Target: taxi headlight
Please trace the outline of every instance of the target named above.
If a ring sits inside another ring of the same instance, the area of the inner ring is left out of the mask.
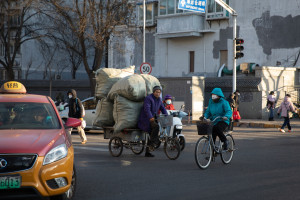
[[[62,144],[58,146],[49,151],[46,155],[43,162],[43,165],[47,165],[48,164],[59,160],[67,156],[68,152],[68,150],[65,144]]]

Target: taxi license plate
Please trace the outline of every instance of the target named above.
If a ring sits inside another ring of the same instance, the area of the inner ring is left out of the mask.
[[[0,176],[0,189],[5,189],[20,188],[21,186],[21,176],[17,175],[18,176]]]

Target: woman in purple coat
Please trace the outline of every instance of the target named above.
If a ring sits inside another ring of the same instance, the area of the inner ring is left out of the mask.
[[[144,104],[139,117],[138,126],[140,129],[146,132],[150,133],[150,140],[148,145],[152,145],[159,142],[158,135],[159,130],[159,126],[155,119],[156,119],[159,109],[163,114],[168,115],[168,114],[164,106],[161,97],[160,99],[161,90],[160,86],[155,86],[153,89],[153,93],[147,96],[144,100]],[[145,156],[148,157],[154,157],[154,155],[149,152],[149,148],[147,146]]]

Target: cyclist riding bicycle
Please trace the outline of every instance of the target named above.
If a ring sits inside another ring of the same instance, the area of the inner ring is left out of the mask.
[[[204,120],[208,119],[213,120],[218,117],[221,116],[223,117],[215,120],[213,125],[212,134],[214,142],[216,141],[216,136],[218,136],[223,143],[223,147],[225,151],[228,149],[228,142],[224,134],[225,129],[227,128],[230,122],[229,119],[230,119],[232,115],[232,111],[229,104],[227,100],[224,99],[223,91],[219,88],[214,88],[211,93],[211,99],[209,100],[209,104],[207,109],[204,115]]]

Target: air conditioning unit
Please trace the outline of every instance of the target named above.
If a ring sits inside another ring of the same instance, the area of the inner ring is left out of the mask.
[[[55,76],[55,80],[60,80],[61,79],[61,75],[57,74]]]

